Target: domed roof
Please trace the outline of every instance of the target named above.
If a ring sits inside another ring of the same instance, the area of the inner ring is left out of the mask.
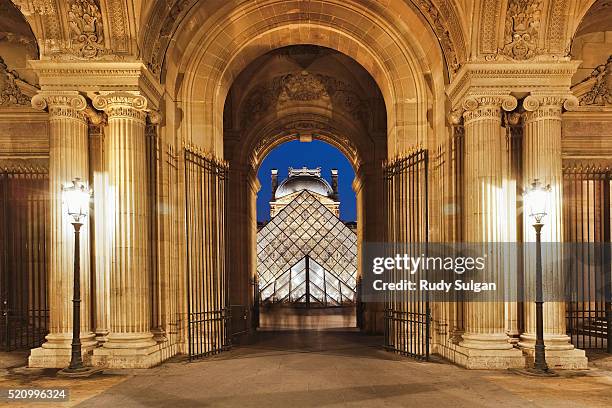
[[[305,168],[299,169],[293,169],[289,168],[289,177],[282,182],[281,183],[276,190],[274,197],[278,199],[296,192],[306,190],[325,196],[330,196],[333,194],[333,190],[327,181],[320,176],[320,169],[314,169],[314,170]]]

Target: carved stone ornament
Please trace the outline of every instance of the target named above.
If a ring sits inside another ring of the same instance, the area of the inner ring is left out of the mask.
[[[579,102],[581,106],[591,105],[598,106],[612,105],[612,55],[610,55],[606,63],[598,66],[583,82],[594,80],[594,83],[590,90],[580,97]]]
[[[517,99],[510,95],[473,95],[465,98],[462,104],[463,110],[463,117],[465,123],[480,119],[497,119],[501,121],[501,109],[508,112],[513,110],[517,107],[518,103]]]
[[[460,67],[460,61],[456,51],[457,45],[453,43],[453,39],[451,35],[451,31],[452,27],[448,27],[449,15],[442,15],[450,12],[442,13],[431,0],[419,0],[418,5],[419,8],[430,22],[431,26],[439,40],[443,52],[449,68],[452,73],[456,73]],[[461,28],[454,29],[456,35],[461,35]],[[448,6],[441,5],[445,10]]]
[[[19,80],[19,76],[17,72],[9,70],[2,57],[0,57],[0,106],[16,106],[23,105],[27,106],[30,105],[30,98],[25,94],[22,91],[17,84],[15,80]]]
[[[98,95],[93,98],[93,105],[96,109],[103,110],[107,115],[109,119],[118,118],[128,118],[137,120],[144,123],[147,116],[147,109],[148,101],[144,96],[125,92],[116,92],[112,93]]]
[[[366,101],[363,101],[351,86],[335,78],[329,76],[303,71],[299,73],[292,73],[274,78],[267,83],[256,86],[247,96],[242,112],[244,123],[249,123],[271,109],[281,107],[292,101],[306,102],[319,100],[326,101],[331,101],[334,106],[345,111],[357,119],[362,119],[368,110]]]
[[[537,44],[539,35],[542,10],[542,0],[509,0],[506,15],[504,40],[505,44],[500,53],[516,60],[525,60],[530,59],[536,55],[537,51]]]
[[[106,53],[104,46],[104,40],[102,16],[98,4],[93,0],[69,0],[68,5],[68,16],[70,47],[70,51],[81,58],[91,59]]]

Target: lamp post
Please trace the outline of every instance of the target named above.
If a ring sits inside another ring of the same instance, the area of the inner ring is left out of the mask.
[[[541,239],[541,232],[544,224],[543,220],[547,213],[548,196],[550,191],[550,185],[544,186],[540,183],[538,179],[535,178],[525,193],[525,201],[529,210],[529,215],[535,220],[533,225],[536,235],[536,298],[535,302],[536,308],[536,337],[534,367],[531,371],[535,374],[546,375],[550,373],[546,362],[545,355],[544,333],[543,326],[543,293],[542,270]]]
[[[73,334],[71,346],[71,358],[69,367],[62,370],[62,374],[69,375],[77,375],[87,373],[91,371],[91,369],[83,365],[81,349],[80,330],[80,305],[81,301],[80,292],[80,231],[84,220],[88,213],[91,194],[91,190],[78,178],[74,178],[71,184],[65,185],[62,189],[64,206],[74,228],[74,235],[75,239],[74,252],[73,301]]]

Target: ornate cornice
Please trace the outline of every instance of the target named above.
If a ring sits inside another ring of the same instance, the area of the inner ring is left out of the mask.
[[[554,93],[568,94],[572,78],[581,61],[568,61],[546,62],[537,61],[521,62],[502,62],[492,61],[490,62],[471,62],[464,65],[447,89],[447,93],[453,109],[459,108],[465,98],[471,94],[478,95],[519,93],[544,91]]]
[[[157,109],[163,93],[163,88],[146,67],[140,62],[103,62],[99,61],[79,62],[53,62],[46,60],[29,61],[31,65],[38,75],[40,85],[43,90],[78,90],[88,94],[103,90],[109,92],[137,92],[147,98],[151,108]]]

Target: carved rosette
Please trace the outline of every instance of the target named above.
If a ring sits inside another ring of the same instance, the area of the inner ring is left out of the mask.
[[[485,119],[493,119],[501,121],[501,110],[508,111],[512,111],[517,107],[518,103],[517,99],[510,95],[487,95],[485,96],[468,96],[463,102],[462,106],[464,110],[463,117],[466,125],[467,124],[473,121]]]
[[[93,103],[94,107],[103,111],[108,115],[109,119],[118,118],[129,118],[145,123],[147,115],[146,109],[147,107],[147,102],[146,98],[140,95],[123,92],[118,92],[102,95],[98,95],[94,98]]]
[[[562,107],[568,110],[572,110],[579,105],[578,99],[572,95],[529,95],[523,101],[523,107],[525,110],[525,124],[540,119],[548,119],[561,120]]]
[[[71,118],[86,121],[86,116],[85,111],[87,107],[86,99],[76,91],[67,91],[63,92],[59,91],[54,93],[45,92],[41,92],[32,97],[31,103],[34,108],[41,110],[48,109],[51,119],[66,118]]]

